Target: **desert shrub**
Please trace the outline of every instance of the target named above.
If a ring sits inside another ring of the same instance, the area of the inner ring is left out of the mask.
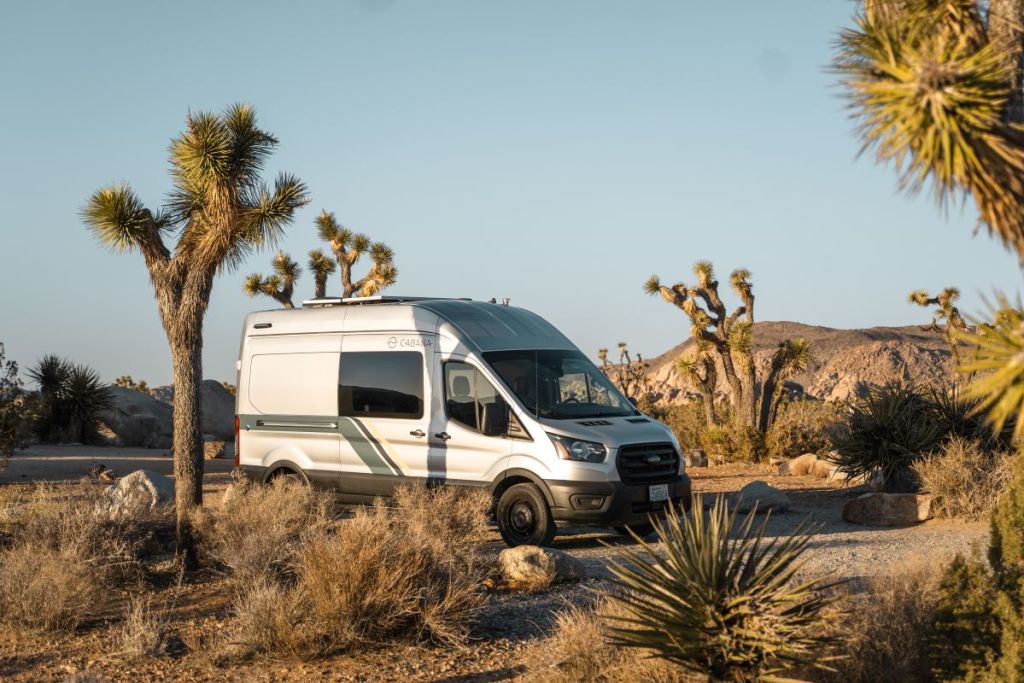
[[[466,639],[468,626],[483,602],[480,585],[485,570],[476,551],[492,499],[482,491],[463,495],[453,490],[416,487],[397,491],[390,508],[381,504],[357,511],[351,518],[333,521],[301,536],[291,552],[288,572],[265,572],[262,578],[245,586],[233,605],[237,616],[231,639],[239,654],[314,655],[354,649],[366,644],[402,640],[459,643]]]
[[[291,570],[295,555],[304,537],[323,533],[330,522],[333,503],[331,493],[318,491],[280,476],[264,486],[239,479],[234,483],[232,493],[217,515],[211,517],[198,524],[201,552],[211,562],[226,569],[241,583]]]
[[[151,546],[156,528],[174,528],[167,512],[155,511],[133,519],[111,520],[97,513],[98,487],[84,485],[76,487],[40,487],[24,494],[5,497],[0,524],[6,542],[0,553],[0,622],[9,626],[48,630],[71,630],[95,611],[113,586],[144,578],[141,561]]]
[[[829,678],[838,681],[872,683],[879,681],[931,681],[927,644],[938,601],[936,590],[940,575],[936,569],[922,564],[899,567],[893,574],[870,579],[863,592],[848,597],[845,611],[835,625],[846,636],[845,651],[848,656],[835,663],[836,672]]]
[[[135,595],[130,598],[126,611],[120,635],[121,653],[131,658],[157,658],[167,654],[170,634],[167,622],[155,613],[150,599]]]
[[[683,449],[702,447],[701,434],[705,427],[704,417],[699,404],[693,401],[687,402],[666,407],[660,421],[667,425],[673,432]]]
[[[575,683],[579,681],[591,681],[605,683],[623,683],[640,680],[656,683],[668,683],[686,680],[686,674],[682,669],[664,660],[647,657],[645,652],[637,649],[615,647],[606,636],[605,622],[613,613],[623,617],[622,609],[606,600],[593,607],[572,606],[557,614],[552,634],[534,644],[525,652],[526,680],[547,683]]]
[[[756,462],[764,458],[764,439],[762,434],[754,428],[740,428],[722,425],[707,427],[700,434],[701,445],[712,464],[720,464],[734,462]]]
[[[936,418],[934,407],[925,392],[914,385],[901,381],[893,381],[883,386],[870,388],[866,394],[849,404],[846,419],[842,427],[833,434],[834,460],[850,477],[868,476],[877,470],[881,472],[886,491],[913,491],[919,487],[912,468],[919,459],[939,446],[947,436],[947,426]]]
[[[956,437],[981,442],[986,448],[1006,450],[1010,448],[1013,440],[1012,435],[1016,420],[1010,418],[999,431],[994,430],[990,421],[986,419],[984,411],[980,410],[980,400],[967,395],[956,385],[949,387],[930,387],[926,393],[934,419],[940,424],[948,437]]]
[[[13,361],[6,360],[4,345],[0,342],[0,471],[6,465],[9,458],[13,453],[19,427],[22,421],[25,407],[21,383],[18,373],[18,365]]]
[[[827,591],[830,585],[819,579],[799,583],[792,581],[813,535],[803,523],[791,535],[762,545],[767,518],[755,528],[755,511],[751,511],[741,523],[720,496],[708,515],[687,516],[671,510],[664,520],[654,521],[659,550],[638,538],[640,551],[625,547],[612,567],[616,589],[607,596],[622,607],[625,617],[611,616],[610,638],[614,645],[649,650],[653,655],[716,680],[759,680],[790,668],[808,665],[826,667],[830,659],[821,652],[837,643],[837,637],[821,627],[827,621],[826,610],[834,601]],[[699,495],[694,501],[694,510],[704,508]]]
[[[988,665],[992,654],[999,645],[1000,624],[996,614],[997,593],[990,569],[976,557],[966,558],[958,555],[945,570],[935,590],[934,616],[927,642],[927,651],[932,673],[939,680],[954,680],[982,672]]]
[[[28,373],[39,387],[39,398],[34,428],[39,440],[56,442],[65,441],[87,442],[96,440],[98,429],[97,417],[100,411],[110,408],[113,404],[113,396],[108,386],[101,383],[99,374],[88,366],[71,363],[53,355],[46,355]]]
[[[956,435],[935,452],[920,460],[914,466],[914,470],[923,490],[932,495],[932,512],[939,517],[958,517],[971,520],[982,519],[990,513],[994,504],[1009,479],[1010,455],[987,450],[980,441],[965,439]]]
[[[90,564],[71,549],[62,550],[30,543],[21,543],[0,552],[0,621],[9,627],[56,631],[72,631],[92,613],[103,592],[104,582]]]
[[[769,427],[765,436],[765,451],[767,456],[773,458],[790,458],[809,452],[824,456],[831,448],[831,439],[827,431],[841,419],[841,410],[835,403],[811,400],[793,400],[782,404],[777,415]]]

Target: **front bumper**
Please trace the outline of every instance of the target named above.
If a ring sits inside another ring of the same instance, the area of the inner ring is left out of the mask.
[[[609,527],[646,521],[649,515],[663,513],[669,502],[678,509],[689,509],[691,502],[691,483],[689,477],[684,474],[667,484],[669,501],[653,502],[649,501],[649,487],[644,485],[628,485],[616,482],[546,481],[553,502],[551,509],[554,521],[585,526]],[[604,499],[595,507],[596,499]]]

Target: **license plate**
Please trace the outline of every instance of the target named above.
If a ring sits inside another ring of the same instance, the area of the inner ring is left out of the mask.
[[[660,484],[658,485],[653,485],[649,486],[649,501],[652,502],[668,501],[668,484]]]

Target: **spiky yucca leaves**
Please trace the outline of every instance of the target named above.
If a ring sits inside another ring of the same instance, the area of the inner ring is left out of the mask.
[[[113,395],[109,387],[101,382],[99,373],[84,365],[76,365],[49,353],[26,373],[38,385],[41,400],[34,427],[39,438],[48,441],[89,441],[95,434],[97,413],[113,406]]]
[[[1019,307],[1012,305],[1005,295],[997,294],[997,308],[993,311],[991,323],[981,323],[973,333],[962,333],[959,338],[972,350],[972,359],[961,368],[962,372],[976,373],[966,392],[966,396],[978,402],[976,410],[986,414],[994,432],[1001,433],[1008,424],[1013,424],[1013,440],[1019,439],[1024,432],[1024,354],[1024,312]]]
[[[976,201],[981,221],[1004,242],[1024,257],[1024,139],[1020,125],[1007,122],[1006,111],[1015,78],[1015,66],[1004,44],[990,40],[975,0],[908,0],[886,4],[883,11],[872,11],[872,6],[857,21],[857,28],[841,32],[835,68],[842,73],[855,117],[860,118],[860,130],[865,149],[874,148],[879,162],[893,160],[900,175],[900,188],[916,193],[929,181],[940,204],[969,193]]]
[[[323,210],[316,219],[319,235],[322,240],[328,243],[339,266],[344,297],[361,296],[371,296],[396,283],[398,272],[393,262],[394,256],[393,250],[382,242],[374,242],[365,234],[353,232],[339,224],[334,214]],[[371,265],[366,275],[357,281],[353,281],[352,268],[364,254],[370,254]]]
[[[835,454],[832,460],[851,477],[867,476],[878,470],[883,478],[885,491],[910,492],[916,490],[917,482],[912,470],[914,463],[936,449],[948,434],[948,427],[938,417],[926,393],[916,386],[904,381],[892,381],[881,387],[872,387],[866,395],[855,400],[847,406],[848,415],[843,430],[833,436]]]
[[[308,253],[309,259],[308,266],[314,277],[315,289],[314,298],[320,299],[326,297],[326,284],[329,277],[336,269],[336,264],[322,251],[318,249],[314,249]]]
[[[243,289],[251,298],[261,294],[272,298],[287,309],[294,309],[293,296],[295,283],[301,272],[299,264],[283,251],[278,251],[272,263],[275,274],[265,277],[257,273],[250,274],[244,282]]]
[[[179,547],[190,562],[194,555],[191,509],[202,502],[203,455],[201,417],[202,329],[216,273],[237,266],[248,253],[274,243],[299,208],[308,202],[306,186],[292,174],[280,173],[271,188],[261,180],[264,167],[278,141],[272,135],[258,127],[253,107],[237,103],[220,114],[206,113],[188,114],[184,131],[172,140],[170,151],[172,190],[163,211],[150,211],[126,183],[96,190],[80,212],[85,223],[101,243],[117,251],[139,251],[143,257],[155,292],[161,320],[171,350],[174,387],[174,469]],[[169,247],[163,239],[176,235],[176,243]]]
[[[768,515],[756,526],[754,509],[741,522],[720,495],[705,518],[701,496],[694,498],[692,516],[670,509],[665,519],[654,522],[658,548],[634,536],[641,550],[623,548],[611,566],[616,589],[607,596],[624,607],[625,616],[609,618],[611,641],[618,646],[642,648],[715,681],[771,681],[788,668],[811,665],[824,669],[837,658],[828,652],[838,642],[835,636],[827,635],[820,625],[827,619],[826,610],[834,601],[827,589],[832,585],[821,579],[799,583],[794,580],[814,532],[806,520],[791,534],[764,541]]]

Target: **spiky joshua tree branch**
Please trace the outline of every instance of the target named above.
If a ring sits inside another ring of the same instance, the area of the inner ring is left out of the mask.
[[[908,302],[924,307],[936,306],[931,324],[920,329],[924,331],[932,331],[942,333],[946,339],[954,362],[954,376],[960,364],[959,346],[960,346],[959,334],[969,328],[954,303],[961,297],[958,289],[954,287],[947,287],[935,296],[930,296],[926,290],[915,290],[908,295]]]
[[[243,289],[250,297],[264,295],[272,298],[287,309],[293,309],[294,305],[292,300],[295,283],[301,272],[300,266],[283,251],[278,251],[272,263],[274,274],[265,277],[257,273],[249,275],[244,282]]]
[[[394,256],[393,250],[382,242],[374,242],[365,234],[355,233],[338,223],[333,213],[323,210],[316,219],[320,238],[328,244],[340,269],[340,274],[344,297],[361,296],[371,296],[396,282],[398,272],[393,262]],[[353,281],[353,268],[364,254],[368,254],[372,263],[365,276],[357,280]]]

